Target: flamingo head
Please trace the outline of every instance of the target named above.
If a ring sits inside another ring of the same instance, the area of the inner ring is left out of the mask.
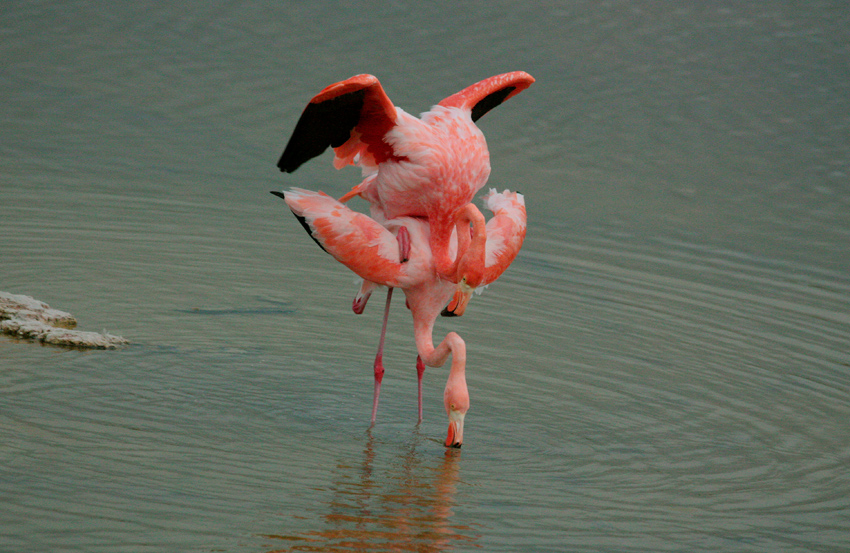
[[[459,264],[457,273],[458,279],[458,284],[453,297],[443,313],[444,316],[462,316],[472,296],[474,290],[484,284],[484,271],[483,248],[481,252],[471,252],[464,255]]]
[[[469,396],[465,381],[456,386],[452,386],[450,382],[446,388],[444,396],[444,402],[449,421],[448,431],[445,446],[448,447],[461,448],[463,441],[463,432],[465,415],[469,408]]]
[[[457,287],[451,300],[442,313],[443,316],[462,316],[471,297],[475,287],[470,285],[467,277],[462,277]]]
[[[457,271],[454,280],[458,285],[453,298],[442,315],[457,316],[462,316],[474,290],[484,284],[484,278],[486,254],[486,229],[483,214],[472,204],[468,204],[464,208],[457,224],[458,248],[458,258]]]

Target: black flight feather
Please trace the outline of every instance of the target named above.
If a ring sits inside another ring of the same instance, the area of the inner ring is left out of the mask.
[[[476,121],[489,111],[504,102],[508,95],[515,90],[516,87],[512,86],[508,86],[488,95],[475,104],[472,109],[471,116],[474,123]]]
[[[345,143],[350,137],[352,129],[358,124],[366,92],[364,88],[318,103],[311,103],[305,108],[277,165],[282,172],[292,173],[305,162],[321,154],[330,146],[335,148]]]

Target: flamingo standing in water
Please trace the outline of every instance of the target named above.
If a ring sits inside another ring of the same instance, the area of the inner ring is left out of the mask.
[[[375,76],[358,75],[326,87],[307,104],[278,163],[281,171],[290,173],[331,146],[335,151],[334,166],[339,169],[347,165],[360,166],[366,178],[342,198],[342,202],[359,195],[370,202],[373,217],[379,221],[405,216],[426,217],[429,224],[429,242],[437,274],[443,279],[458,284],[453,297],[444,310],[445,315],[462,315],[474,289],[482,285],[481,265],[473,263],[460,264],[460,257],[451,255],[453,235],[465,242],[466,232],[457,233],[461,212],[487,180],[490,171],[488,146],[475,122],[488,111],[530,86],[535,80],[525,72],[518,71],[487,78],[445,99],[417,118],[394,106]],[[356,314],[361,314],[376,284],[365,278],[351,306]],[[374,364],[375,375],[384,373],[382,361],[383,343],[392,294],[391,286],[387,294],[382,334]],[[408,234],[402,226],[396,237],[403,258],[409,246]],[[374,424],[377,405],[377,392],[372,418]],[[417,363],[419,378],[424,367]]]
[[[451,354],[452,362],[444,394],[444,404],[449,420],[446,447],[460,447],[463,442],[464,417],[469,407],[469,396],[465,378],[466,350],[464,341],[456,332],[450,332],[435,348],[432,335],[436,317],[455,294],[456,284],[438,275],[435,257],[431,249],[431,228],[426,219],[415,217],[398,217],[381,223],[363,214],[353,211],[338,201],[320,192],[293,189],[284,193],[272,192],[283,198],[307,231],[322,248],[366,281],[403,290],[414,321],[414,332],[417,349],[418,401],[420,420],[422,409],[422,372],[425,366],[441,367]],[[515,258],[523,242],[526,228],[526,213],[522,195],[506,191],[501,194],[492,189],[485,199],[485,206],[495,214],[485,225],[483,215],[474,205],[468,204],[461,209],[459,219],[472,226],[472,234],[467,230],[450,242],[448,253],[480,275],[481,283],[487,284],[496,280]],[[376,365],[373,416],[377,407],[383,368],[379,374]],[[401,247],[397,237],[400,233],[406,236]],[[382,345],[386,326],[386,317],[381,338]]]

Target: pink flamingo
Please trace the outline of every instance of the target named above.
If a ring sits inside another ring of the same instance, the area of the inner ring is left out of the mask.
[[[484,137],[474,122],[490,110],[530,86],[535,80],[525,72],[517,71],[490,77],[444,99],[417,118],[394,106],[375,76],[358,75],[326,87],[310,101],[302,114],[278,163],[280,170],[290,173],[331,146],[335,152],[334,166],[338,169],[350,164],[362,167],[365,179],[340,199],[344,202],[354,196],[362,196],[388,220],[403,216],[426,217],[430,226],[430,244],[437,274],[458,284],[466,275],[458,271],[457,260],[450,255],[450,241],[461,211],[484,185],[490,173],[489,154]],[[368,298],[369,283],[358,297]]]
[[[444,393],[444,404],[449,420],[446,447],[460,447],[463,442],[464,417],[469,407],[469,396],[465,378],[466,348],[463,339],[452,331],[435,347],[433,343],[433,327],[437,316],[455,294],[457,286],[439,275],[430,245],[430,226],[424,218],[400,217],[380,223],[365,215],[351,210],[338,201],[320,192],[293,189],[285,193],[272,192],[283,198],[310,235],[323,249],[366,281],[403,290],[414,321],[414,335],[418,353],[417,363],[419,419],[422,413],[422,374],[425,366],[441,367],[451,354],[452,362]],[[485,225],[483,215],[474,205],[468,204],[461,209],[459,227],[472,225],[472,233],[465,229],[449,245],[449,255],[453,255],[479,275],[481,284],[487,284],[496,280],[515,258],[523,242],[526,228],[526,213],[522,195],[506,191],[501,194],[492,189],[485,197],[485,206],[495,214]],[[373,404],[373,423],[384,369],[379,372],[376,364]],[[397,234],[408,234],[409,246],[400,248]],[[381,350],[387,323],[385,317],[381,339]]]

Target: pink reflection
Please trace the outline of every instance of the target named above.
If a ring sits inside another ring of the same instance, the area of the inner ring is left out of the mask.
[[[321,518],[326,529],[292,535],[272,534],[263,537],[290,543],[283,547],[272,549],[268,553],[280,553],[300,551],[343,552],[365,551],[386,552],[416,551],[425,553],[450,551],[457,545],[479,547],[475,542],[479,536],[470,526],[451,524],[460,470],[461,449],[448,448],[442,454],[442,459],[438,461],[418,453],[414,443],[376,472],[376,453],[371,432],[359,466],[343,462],[337,465],[337,475],[330,487],[334,496],[326,503],[327,511]]]

